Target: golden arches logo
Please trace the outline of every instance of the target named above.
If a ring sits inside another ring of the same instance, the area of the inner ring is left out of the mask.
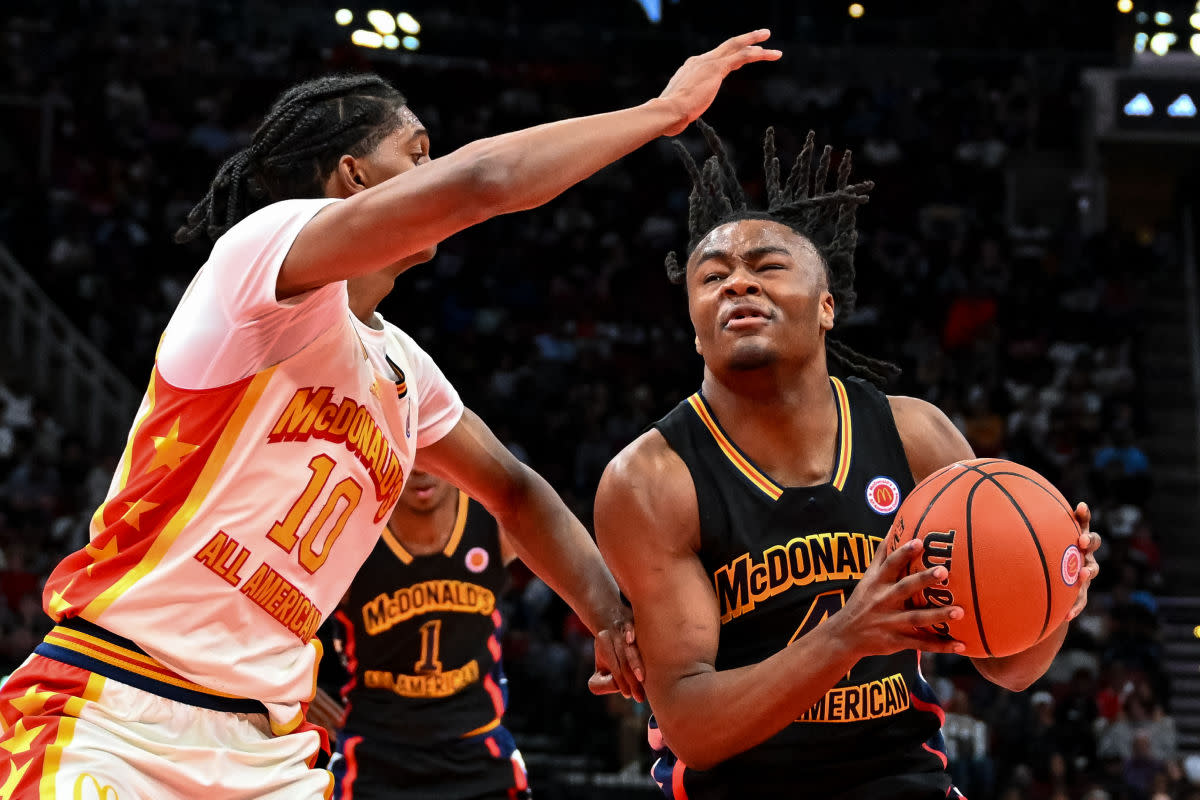
[[[88,773],[82,773],[78,777],[73,788],[73,800],[120,800],[117,791],[111,786],[106,784],[102,785],[96,777]],[[85,788],[89,783],[95,794],[85,794]]]

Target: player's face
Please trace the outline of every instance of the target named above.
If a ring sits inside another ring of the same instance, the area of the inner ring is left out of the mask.
[[[823,344],[823,333],[832,328],[834,308],[823,263],[812,243],[783,224],[766,220],[741,220],[715,228],[699,244],[688,261],[686,277],[690,316],[696,331],[696,347],[710,369],[742,371],[768,367],[783,359],[791,361],[808,359]]]
[[[429,473],[415,470],[409,476],[399,499],[399,504],[414,512],[421,513],[430,513],[450,498],[454,490],[453,485]]]
[[[379,183],[430,162],[430,138],[422,123],[408,107],[404,105],[398,113],[402,125],[378,144],[374,150],[365,157],[371,163],[373,182]],[[397,266],[404,268],[431,260],[436,252],[436,244],[407,258]]]

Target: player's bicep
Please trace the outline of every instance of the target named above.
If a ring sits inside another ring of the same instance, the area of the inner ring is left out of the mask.
[[[645,686],[652,706],[660,709],[670,705],[675,684],[688,676],[714,670],[719,634],[719,610],[715,594],[694,546],[698,528],[695,494],[685,467],[679,466],[683,473],[672,475],[656,468],[641,471],[618,458],[606,471],[597,493],[595,512],[597,544],[633,610],[638,642],[646,668]]]

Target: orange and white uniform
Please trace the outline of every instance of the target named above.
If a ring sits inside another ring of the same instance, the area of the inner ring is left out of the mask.
[[[379,331],[352,318],[343,281],[279,303],[274,294],[279,267],[301,228],[331,200],[287,200],[258,211],[220,237],[164,332],[152,376],[106,500],[92,519],[89,545],[62,561],[47,581],[43,606],[58,624],[0,693],[0,798],[73,796],[79,782],[125,798],[198,796],[173,778],[136,786],[96,759],[95,748],[107,746],[126,767],[142,763],[98,734],[125,710],[105,701],[105,693],[149,692],[157,702],[231,719],[267,740],[289,733],[307,762],[320,737],[303,724],[304,706],[313,697],[320,646],[314,635],[322,620],[332,612],[384,527],[419,447],[438,441],[460,420],[463,403],[432,360],[405,333],[375,317]],[[279,796],[303,797],[301,776]],[[219,797],[240,797],[241,775]],[[180,730],[199,735],[207,723],[195,720]],[[207,775],[205,787],[220,786],[221,775]],[[261,753],[245,762],[264,772]],[[212,748],[238,749],[218,736]],[[244,797],[268,797],[261,784]]]

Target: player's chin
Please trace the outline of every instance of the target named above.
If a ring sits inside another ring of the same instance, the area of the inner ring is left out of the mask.
[[[760,369],[773,365],[778,359],[777,353],[766,343],[757,337],[741,339],[733,344],[727,355],[726,363],[729,371],[742,372]]]

